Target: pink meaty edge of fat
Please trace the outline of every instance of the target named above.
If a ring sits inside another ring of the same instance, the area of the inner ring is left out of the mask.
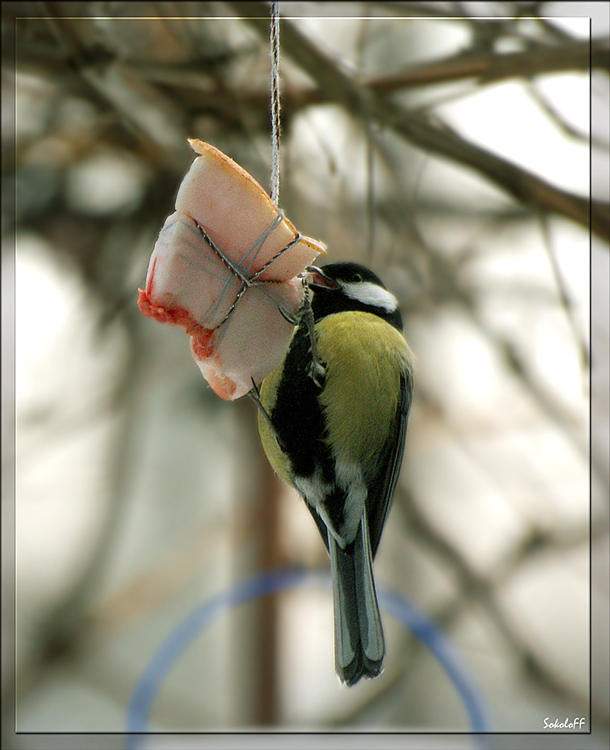
[[[197,360],[202,361],[208,360],[214,356],[214,331],[201,326],[188,311],[178,307],[165,307],[152,302],[147,291],[139,289],[138,306],[142,314],[159,322],[184,328],[186,333],[192,337],[191,344],[192,353]],[[233,381],[226,377],[216,375],[210,368],[206,368],[206,378],[216,394],[225,400],[233,400],[236,390],[236,385]]]
[[[192,336],[197,335],[202,337],[202,347],[208,350],[208,355],[212,353],[212,347],[213,331],[205,328],[186,310],[174,304],[169,306],[152,302],[154,273],[158,258],[153,258],[147,276],[146,290],[138,289],[138,307],[144,316],[157,320],[158,322],[185,328],[187,334]]]

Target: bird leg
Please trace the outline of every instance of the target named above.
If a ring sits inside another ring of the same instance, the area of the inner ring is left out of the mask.
[[[252,401],[254,402],[262,416],[267,422],[275,433],[275,429],[271,417],[267,411],[262,403],[259,386],[255,382],[253,378],[251,378],[252,384],[252,388],[247,394]]]
[[[317,345],[315,333],[315,324],[313,312],[311,305],[311,293],[308,286],[305,283],[305,301],[301,310],[301,315],[305,322],[310,341],[311,361],[308,368],[308,374],[318,388],[323,388],[326,376],[326,370],[319,358],[317,352]]]
[[[262,403],[260,389],[252,377],[252,389],[247,394],[256,406],[259,412],[266,421],[271,429],[276,440],[281,450],[285,452],[285,447],[274,426],[271,416]]]

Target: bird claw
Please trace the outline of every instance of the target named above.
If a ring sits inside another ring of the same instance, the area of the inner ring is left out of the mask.
[[[317,360],[313,359],[308,369],[308,374],[314,382],[318,388],[322,388],[324,385],[326,377],[326,370]]]
[[[300,312],[302,318],[305,322],[310,342],[311,361],[308,367],[307,374],[313,381],[318,388],[323,388],[326,377],[326,370],[319,360],[317,354],[317,344],[315,330],[315,323],[313,313],[311,306],[311,291],[309,287],[305,286],[305,298],[303,306]]]
[[[261,414],[268,423],[274,431],[274,426],[269,414],[265,408],[262,403],[260,389],[254,380],[254,378],[251,378],[252,386],[251,390],[247,393],[248,397],[252,400]]]
[[[282,452],[286,453],[286,448],[284,442],[279,436],[269,413],[265,408],[262,402],[260,388],[255,382],[253,378],[251,378],[252,386],[251,390],[247,394],[256,406],[259,412],[268,424],[279,447]]]

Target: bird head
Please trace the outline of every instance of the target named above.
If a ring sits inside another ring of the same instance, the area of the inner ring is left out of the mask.
[[[313,291],[312,309],[315,321],[334,313],[353,311],[368,312],[381,317],[398,329],[402,331],[402,320],[397,299],[385,286],[379,277],[367,267],[354,262],[339,262],[327,264],[321,267],[307,266],[307,284]]]

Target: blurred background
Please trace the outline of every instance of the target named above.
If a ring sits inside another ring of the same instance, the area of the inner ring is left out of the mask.
[[[488,703],[498,747],[529,747],[547,721],[583,718],[590,735],[541,736],[549,747],[602,748],[608,743],[608,3],[307,2],[281,4],[282,127],[280,204],[300,231],[328,243],[328,261],[352,259],[373,267],[401,302],[407,338],[419,361],[401,482],[375,565],[378,583],[408,597],[440,625],[459,651]],[[259,447],[254,406],[246,399],[227,404],[215,396],[199,374],[183,332],[141,317],[136,302],[155,240],[192,158],[188,136],[208,141],[229,155],[267,188],[270,170],[268,3],[20,2],[2,4],[3,76],[3,630],[3,748],[123,747],[123,738],[94,734],[124,732],[130,695],[160,644],[199,604],[259,571],[296,565],[314,569],[327,565],[326,553],[303,502],[273,476]],[[309,731],[466,732],[470,726],[460,699],[437,662],[394,618],[384,615],[389,657],[382,677],[347,690],[333,674],[332,597],[324,587],[306,586],[244,605],[216,619],[173,665],[155,700],[149,730],[157,732]],[[472,747],[470,737],[439,736],[435,745],[415,735],[400,747]],[[204,739],[175,738],[163,747],[208,747]],[[52,733],[91,735],[85,739],[53,738]]]

